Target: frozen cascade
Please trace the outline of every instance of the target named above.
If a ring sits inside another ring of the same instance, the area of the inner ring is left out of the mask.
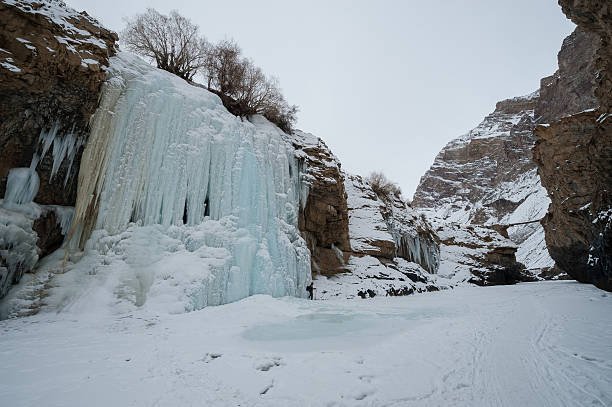
[[[35,153],[32,159],[30,169],[35,170],[39,163],[45,156],[52,146],[53,165],[52,163],[51,178],[56,175],[64,161],[67,160],[67,171],[63,182],[65,186],[72,172],[72,168],[76,154],[81,147],[86,143],[82,137],[75,134],[74,128],[64,134],[59,133],[61,125],[57,120],[49,129],[43,128],[39,136],[39,145],[42,150],[41,153]]]
[[[38,210],[35,204],[28,205],[24,204],[19,205],[12,203],[6,203],[0,200],[0,298],[2,298],[8,291],[12,284],[18,282],[24,271],[32,268],[38,260],[38,250],[36,246],[37,238],[36,234],[32,229],[32,218],[29,212]],[[13,207],[24,208],[23,213],[12,209]],[[34,205],[34,209],[29,207]]]
[[[398,248],[399,256],[418,264],[431,273],[436,274],[439,264],[439,248],[437,244],[429,239],[423,239],[418,233],[415,235],[407,234],[399,235],[394,232],[394,237]]]
[[[75,135],[73,130],[63,135],[58,134],[60,126],[57,121],[49,130],[42,129],[38,140],[42,150],[40,154],[34,153],[29,168],[13,168],[9,171],[4,199],[3,206],[28,204],[32,202],[38,193],[40,182],[36,169],[39,163],[44,157],[52,145],[53,147],[53,161],[51,175],[51,179],[55,176],[64,160],[68,159],[68,169],[64,183],[65,185],[71,173],[71,169],[77,152],[82,146],[84,142],[82,138]]]
[[[40,181],[38,176],[35,170],[31,168],[14,168],[9,171],[3,205],[4,204],[12,204],[16,205],[27,204],[32,202],[38,192]]]
[[[300,194],[299,167],[293,149],[279,129],[259,116],[247,122],[228,113],[217,96],[166,72],[153,68],[131,54],[121,53],[111,60],[110,78],[105,83],[99,108],[91,122],[91,134],[82,157],[71,244],[85,244],[85,252],[94,251],[106,259],[102,266],[110,264],[108,271],[123,270],[121,288],[112,289],[120,298],[127,298],[137,305],[168,297],[169,289],[183,301],[171,309],[177,312],[230,302],[255,294],[305,296],[310,277],[310,254],[297,228]]]

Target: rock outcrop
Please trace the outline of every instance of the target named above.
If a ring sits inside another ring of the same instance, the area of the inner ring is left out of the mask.
[[[463,242],[469,235],[470,247],[476,240],[476,234],[488,241],[480,244],[482,251],[482,264],[476,268],[474,260],[469,260],[469,268],[475,271],[475,280],[487,284],[505,283],[519,280],[517,271],[523,267],[510,260],[516,255],[532,274],[539,274],[550,269],[554,264],[547,252],[542,229],[538,223],[523,223],[540,219],[544,216],[549,200],[536,172],[536,166],[531,157],[531,149],[535,141],[533,133],[534,124],[534,112],[540,96],[536,92],[529,95],[506,100],[497,103],[495,110],[482,121],[475,129],[447,144],[436,158],[432,166],[421,179],[413,200],[412,205],[426,213],[438,227],[450,224],[455,226],[444,228],[445,242],[455,242],[450,236],[455,229],[459,234],[456,242]],[[488,276],[483,276],[490,263],[484,254],[493,249],[492,242],[501,243],[499,250],[512,246],[512,254]],[[506,234],[513,242],[508,241],[496,233],[496,230]],[[500,270],[505,267],[508,273],[506,277]],[[474,229],[480,231],[473,236]],[[449,271],[452,276],[457,271]],[[455,245],[461,247],[461,243]]]
[[[347,298],[362,297],[409,295],[418,292],[435,291],[450,285],[445,281],[438,281],[436,274],[438,270],[440,255],[438,238],[428,222],[418,213],[404,203],[400,197],[391,196],[379,197],[368,183],[359,176],[345,174],[345,188],[347,195],[350,245],[351,249],[350,253],[337,253],[338,259],[345,259],[343,266],[346,271],[329,276],[314,273],[313,277],[317,298],[343,297]]]
[[[535,107],[535,115],[537,123],[549,123],[562,117],[577,113],[597,106],[598,102],[594,94],[596,78],[595,56],[599,39],[595,34],[585,31],[578,26],[574,32],[564,39],[561,49],[558,54],[559,69],[553,75],[543,78],[540,83],[540,95]]]
[[[85,13],[79,13],[67,7],[63,1],[1,0],[0,5],[0,115],[0,196],[5,198],[2,204],[7,212],[14,209],[13,204],[31,204],[73,206],[76,198],[77,175],[82,148],[86,141],[88,121],[96,108],[109,57],[115,53],[116,34],[106,29]],[[37,245],[42,255],[57,247],[57,242],[63,238],[53,211],[30,208],[13,216],[3,215],[3,227],[21,229],[25,234],[34,230],[39,237]],[[16,281],[19,274],[30,267],[23,262],[8,268],[7,256],[16,252],[8,242],[12,239],[0,237],[0,253],[9,253],[0,257],[0,280],[7,282]],[[13,170],[14,189],[8,192],[8,178]],[[0,296],[6,291],[6,286],[0,289]],[[40,220],[32,215],[50,218]]]
[[[36,170],[40,178],[40,188],[35,200],[42,204],[74,205],[76,191],[76,178],[74,174],[78,168],[79,156],[77,151],[72,162],[65,158],[53,172],[54,158],[61,154],[54,151],[69,133],[76,140],[68,142],[65,148],[80,149],[87,134],[87,122],[97,107],[100,89],[106,75],[104,68],[115,51],[116,34],[107,30],[85,13],[78,13],[68,8],[61,1],[3,0],[0,4],[0,23],[3,28],[0,33],[0,115],[3,119],[0,125],[0,144],[3,148],[0,164],[0,196],[4,195],[8,173],[11,168],[30,167],[34,154],[41,153],[44,147],[39,141],[42,132],[52,132],[59,140],[51,140],[54,144],[37,165]]]
[[[447,279],[453,283],[466,282],[482,286],[513,284],[519,282],[534,281],[536,277],[524,271],[524,266],[516,260],[517,247],[514,243],[491,228],[479,226],[454,223],[444,223],[436,227],[436,232],[440,239],[440,251],[441,261],[439,276]]]
[[[612,58],[612,6],[607,1],[587,0],[561,1],[560,3],[567,16],[575,22],[589,42],[581,47],[567,47],[566,41],[558,56],[559,68],[551,85],[543,79],[542,88],[551,88],[550,97],[537,107],[543,119],[535,131],[537,138],[534,155],[543,184],[548,190],[552,202],[543,223],[549,252],[558,266],[578,281],[592,283],[601,288],[612,291],[612,204],[610,192],[612,185],[612,77],[610,70]],[[550,106],[557,106],[564,100],[573,102],[565,109],[551,109]]]
[[[321,139],[307,133],[296,131],[292,134],[291,142],[296,150],[296,155],[300,162],[300,166],[302,190],[302,206],[299,216],[299,228],[306,242],[311,253],[312,271],[317,273],[331,275],[346,271],[345,265],[350,249],[348,225],[348,214],[344,178],[339,161]]]

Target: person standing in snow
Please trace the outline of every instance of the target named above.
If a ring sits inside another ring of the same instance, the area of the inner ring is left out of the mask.
[[[314,291],[313,282],[311,282],[306,288],[306,290],[309,294],[309,299],[312,300],[314,299]]]

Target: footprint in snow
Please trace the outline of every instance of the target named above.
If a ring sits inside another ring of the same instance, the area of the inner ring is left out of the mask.
[[[255,369],[259,370],[260,371],[266,372],[275,367],[281,366],[284,365],[283,359],[279,357],[275,357],[270,359],[261,361],[255,365]]]
[[[200,360],[206,363],[209,363],[214,360],[221,357],[223,355],[219,353],[206,353],[206,355]]]
[[[363,400],[369,396],[373,395],[375,392],[375,390],[363,390],[359,392],[358,392],[356,396],[353,398],[358,401],[359,401]]]

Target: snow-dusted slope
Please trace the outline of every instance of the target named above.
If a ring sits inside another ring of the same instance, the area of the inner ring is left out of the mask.
[[[314,283],[316,299],[409,295],[416,292],[435,291],[441,288],[447,288],[450,282],[445,279],[438,279],[436,275],[439,263],[439,249],[437,239],[430,226],[419,214],[397,197],[390,197],[386,200],[380,199],[368,183],[359,176],[345,174],[345,188],[347,196],[351,253],[338,253],[338,257],[344,261],[346,272],[329,276],[316,275]]]
[[[506,100],[498,103],[494,112],[487,116],[475,129],[452,141],[438,154],[433,165],[422,178],[412,204],[423,210],[437,223],[452,223],[480,225],[504,225],[539,220],[543,217],[550,202],[546,191],[542,186],[533,161],[531,150],[535,141],[532,131],[534,126],[534,109],[540,94],[536,92],[529,95]],[[508,229],[509,238],[518,246],[517,260],[535,273],[555,265],[547,251],[542,228],[539,222],[523,225],[513,226]]]
[[[280,130],[262,118],[256,117],[250,122],[229,114],[217,96],[147,64],[131,54],[123,53],[111,59],[110,79],[105,83],[100,106],[92,120],[91,134],[81,162],[78,194],[71,234],[73,254],[80,239],[86,250],[80,255],[74,254],[60,275],[52,277],[48,285],[54,286],[45,302],[52,307],[117,306],[121,309],[144,305],[172,312],[180,312],[233,301],[255,294],[304,296],[310,279],[310,256],[297,228],[300,190],[298,169],[293,149]],[[39,272],[39,278],[48,279],[45,270],[55,274],[62,265],[53,263]]]

